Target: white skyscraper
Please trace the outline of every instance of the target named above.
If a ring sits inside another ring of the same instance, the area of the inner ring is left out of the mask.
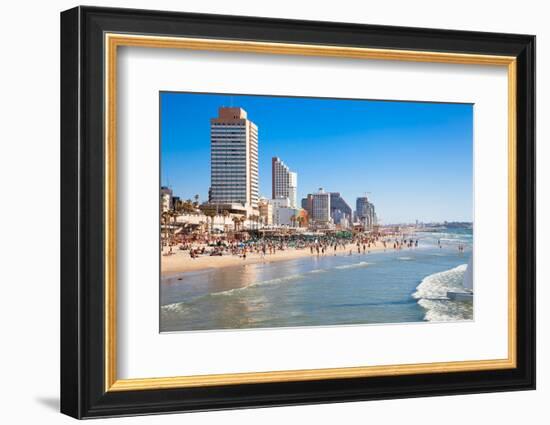
[[[211,119],[211,178],[210,203],[223,204],[239,203],[247,207],[258,208],[259,195],[258,162],[258,128],[252,121],[248,120],[246,111],[237,107],[221,107],[218,113],[218,117]]]
[[[291,208],[297,208],[297,173],[290,171],[289,167],[285,165],[281,159],[277,157],[272,157],[272,199],[285,198],[289,198]]]

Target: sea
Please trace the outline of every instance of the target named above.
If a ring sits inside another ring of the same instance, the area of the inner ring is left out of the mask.
[[[452,300],[447,297],[447,291],[464,292],[463,281],[469,259],[472,254],[472,230],[463,228],[446,228],[435,231],[419,232],[408,237],[419,240],[419,247],[374,252],[363,254],[314,256],[278,262],[253,264],[183,273],[162,278],[160,292],[160,332],[169,332],[264,328],[380,324],[426,322],[447,322],[473,320],[473,301]],[[463,253],[458,250],[459,244],[464,247]]]

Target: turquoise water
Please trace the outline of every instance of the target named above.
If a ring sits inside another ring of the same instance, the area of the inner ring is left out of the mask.
[[[467,262],[471,254],[472,234],[470,230],[458,229],[441,232],[418,233],[419,247],[360,255],[311,257],[272,263],[247,265],[187,273],[163,279],[161,286],[161,332],[180,331],[315,326],[388,323],[471,320],[473,315],[472,302],[450,300],[445,296],[448,290],[461,290]],[[466,245],[463,253],[458,252],[458,244]],[[436,244],[439,239],[442,244],[442,249]]]

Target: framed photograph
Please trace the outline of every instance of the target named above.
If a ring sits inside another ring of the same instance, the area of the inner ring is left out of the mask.
[[[79,7],[61,13],[61,192],[62,196],[61,363],[61,412],[80,418],[535,389],[535,36],[119,9]]]

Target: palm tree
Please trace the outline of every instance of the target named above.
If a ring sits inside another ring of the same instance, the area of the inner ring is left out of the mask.
[[[226,230],[226,218],[230,216],[230,212],[228,210],[224,210],[222,214],[223,216],[223,223],[224,233]]]
[[[240,221],[240,218],[235,216],[231,218],[233,219],[232,220],[234,224],[234,231],[237,231],[238,229],[238,225]]]
[[[190,199],[189,199],[182,203],[181,210],[186,213],[191,213],[195,211],[195,207],[192,200]]]
[[[178,211],[174,210],[172,211],[171,212],[171,216],[173,220],[174,225],[173,229],[173,233],[175,233],[177,220],[177,217],[180,215]]]
[[[253,230],[256,226],[257,229],[257,222],[258,216],[253,214],[253,215],[250,216],[250,219],[252,222],[253,223],[252,228]]]
[[[200,229],[201,235],[202,233],[203,232],[207,230],[207,227],[208,223],[201,220],[202,221],[199,221]]]
[[[214,223],[214,219],[216,215],[216,211],[214,210],[209,209],[204,212],[205,215],[210,218],[211,222],[210,231],[211,234],[213,231]]]
[[[167,241],[168,237],[168,225],[171,217],[171,213],[168,211],[164,211],[166,212],[163,212],[161,217],[164,223],[164,240]]]
[[[293,227],[295,227],[295,226],[297,219],[296,215],[294,215],[290,217],[290,221],[291,221]]]
[[[297,217],[298,227],[302,227],[302,225],[304,221],[304,217],[303,216],[299,216]]]

